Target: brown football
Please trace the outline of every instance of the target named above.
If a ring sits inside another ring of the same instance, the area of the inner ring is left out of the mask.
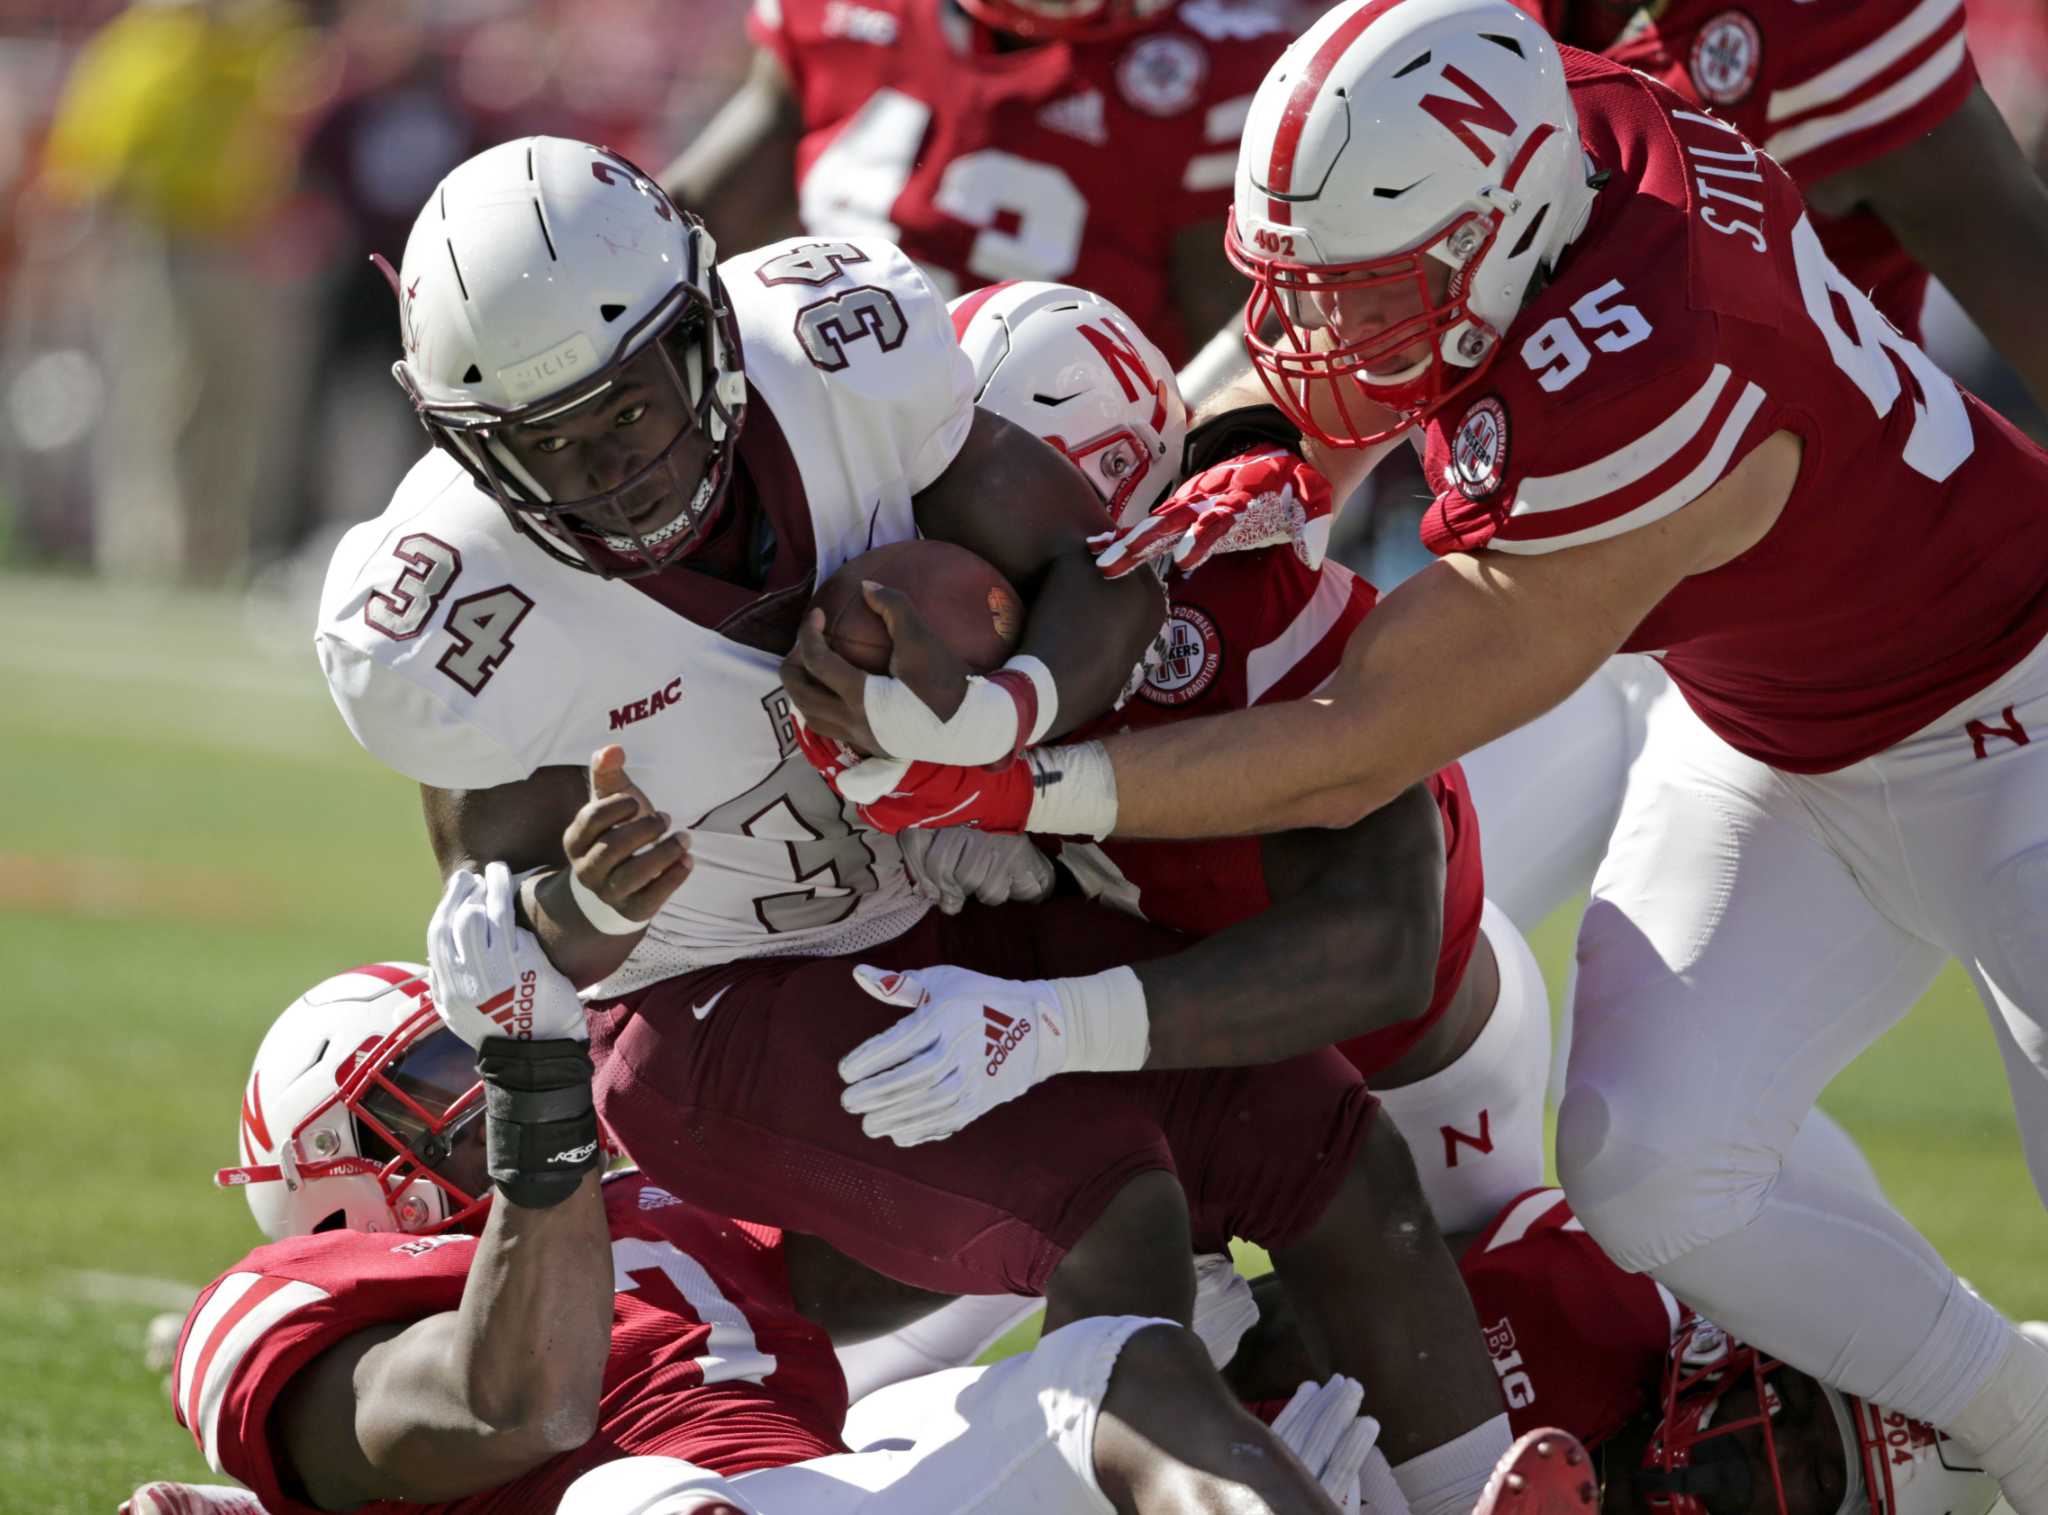
[[[811,603],[826,615],[825,636],[835,651],[865,672],[887,673],[891,649],[890,639],[881,618],[869,608],[860,590],[866,579],[905,592],[933,632],[979,674],[997,668],[1017,649],[1025,614],[1020,596],[999,571],[968,549],[937,540],[915,539],[874,549],[843,564],[821,587]]]

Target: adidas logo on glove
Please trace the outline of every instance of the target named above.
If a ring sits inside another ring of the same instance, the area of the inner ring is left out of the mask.
[[[1004,1014],[993,1007],[984,1005],[984,1022],[986,1049],[988,1060],[985,1071],[989,1077],[995,1076],[1007,1058],[1032,1030],[1032,1023],[1027,1019],[1019,1020]]]
[[[528,1041],[532,1038],[538,974],[533,969],[522,972],[517,989],[509,988],[479,1005],[478,1009],[499,1026],[504,1036]]]

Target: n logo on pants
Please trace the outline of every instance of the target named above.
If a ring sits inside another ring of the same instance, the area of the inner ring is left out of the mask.
[[[1492,1154],[1494,1144],[1490,1134],[1490,1110],[1482,1109],[1479,1119],[1479,1133],[1476,1137],[1446,1125],[1440,1128],[1444,1144],[1445,1166],[1452,1169],[1458,1166],[1460,1145],[1470,1147],[1482,1155]]]

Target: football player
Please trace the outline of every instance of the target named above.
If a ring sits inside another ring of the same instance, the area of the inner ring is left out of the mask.
[[[901,244],[950,295],[1007,279],[1069,281],[1100,292],[1130,312],[1175,360],[1236,319],[1246,291],[1220,252],[1235,145],[1253,90],[1290,36],[1278,13],[1251,0],[869,0],[756,0],[748,26],[758,50],[750,76],[722,113],[661,176],[678,201],[698,209],[721,239],[747,247],[801,230],[833,237],[880,235]]]
[[[1543,1187],[1514,1199],[1477,1234],[1458,1239],[1464,1272],[1517,1429],[1552,1422],[1575,1432],[1595,1454],[1607,1515],[1986,1515],[1999,1499],[1998,1485],[1950,1440],[1926,1425],[1821,1384],[1696,1318],[1652,1279],[1618,1269],[1577,1222],[1561,1190]],[[1233,1364],[1232,1380],[1248,1398],[1285,1392],[1300,1361],[1280,1292],[1260,1287],[1261,1321]]]
[[[370,963],[321,983],[286,1009],[259,1048],[241,1108],[242,1162],[219,1176],[242,1189],[269,1239],[198,1296],[180,1338],[172,1384],[174,1410],[213,1467],[242,1481],[270,1515],[393,1504],[463,1511],[549,1511],[583,1473],[619,1459],[687,1460],[700,1477],[735,1480],[741,1508],[825,1515],[862,1509],[973,1511],[1218,1510],[1249,1487],[1263,1511],[1331,1510],[1317,1479],[1224,1392],[1196,1338],[1172,1323],[1132,1318],[1086,1320],[1048,1338],[1040,1350],[948,1384],[949,1423],[906,1426],[906,1447],[852,1458],[839,1435],[847,1406],[830,1334],[862,1335],[918,1299],[812,1239],[703,1212],[631,1170],[608,1174],[552,1155],[564,1143],[598,1146],[581,1001],[513,918],[511,877],[500,866],[456,874],[430,935],[432,973],[407,964]],[[618,1472],[569,1493],[561,1508],[596,1512],[629,1508]],[[1369,1422],[1348,1437],[1346,1479],[1370,1453]],[[178,1508],[160,1486],[141,1508]]]
[[[1256,284],[1246,335],[1271,396],[1310,437],[1339,491],[1410,426],[1422,428],[1434,498],[1423,533],[1442,559],[1391,592],[1354,637],[1323,696],[1036,753],[987,781],[947,822],[1141,838],[1347,825],[1438,766],[1553,706],[1617,649],[1656,651],[1684,699],[1659,701],[1580,935],[1575,1038],[1557,1138],[1560,1173],[1580,1220],[1622,1266],[1650,1273],[1712,1319],[1840,1388],[1951,1432],[1997,1476],[2020,1515],[2048,1511],[2048,1355],[1973,1294],[1901,1219],[1785,1161],[1786,1145],[1822,1086],[1914,1003],[1949,954],[1964,959],[1993,1018],[2038,1187],[2048,1182],[2048,746],[2034,741],[2048,710],[2048,459],[1904,340],[1826,257],[1792,180],[1734,129],[1633,71],[1557,45],[1505,0],[1364,0],[1319,20],[1261,86],[1241,154],[1231,247]],[[810,676],[840,693],[806,714],[832,736],[863,691],[821,657]]]
[[[1713,0],[1670,0],[1636,9],[1592,0],[1525,0],[1557,38],[1645,72],[1729,122],[1789,172],[1810,203],[1813,227],[1834,264],[1905,335],[1917,342],[1930,273],[1942,281],[2042,401],[2048,401],[2048,310],[2028,293],[2032,273],[2048,258],[2048,192],[1979,82],[1967,45],[1964,0],[1903,0],[1815,5],[1811,0],[1763,0],[1738,8]]]
[[[1334,1369],[1377,1382],[1390,1456],[1457,1446],[1446,1475],[1465,1508],[1507,1439],[1485,1358],[1398,1141],[1353,1068],[1329,1051],[1269,1069],[1066,1082],[979,1123],[960,1140],[906,1151],[868,1140],[840,1106],[839,1058],[896,1018],[850,978],[859,961],[897,971],[956,961],[1007,978],[1090,973],[1168,950],[1172,934],[1082,901],[942,916],[912,890],[893,841],[861,830],[799,751],[778,669],[817,583],[864,549],[924,534],[963,544],[996,565],[1032,601],[1020,651],[997,675],[974,680],[930,633],[907,627],[895,655],[927,676],[874,703],[869,746],[939,739],[962,761],[987,762],[1106,709],[1161,621],[1157,585],[1102,583],[1086,543],[1104,517],[1088,484],[1046,444],[972,405],[972,373],[935,291],[899,251],[881,242],[795,242],[713,263],[709,236],[626,161],[587,144],[538,137],[495,147],[453,170],[420,213],[399,275],[406,356],[397,367],[435,441],[382,517],[348,533],[330,566],[317,638],[329,686],[351,729],[372,753],[422,783],[429,834],[445,873],[499,859],[524,872],[523,910],[552,959],[590,992],[600,1109],[653,1180],[707,1207],[817,1234],[881,1272],[938,1293],[1045,1295],[1051,1328],[1100,1313],[1190,1317],[1195,1226],[1211,1251],[1235,1234],[1269,1247],[1326,1333]],[[1356,1291],[1367,1277],[1410,1308],[1357,1312]],[[1117,1047],[1069,1045],[1072,1068],[1123,1060]]]
[[[1409,1145],[1433,1213],[1445,1231],[1469,1231],[1542,1179],[1550,1014],[1541,973],[1519,931],[1485,900],[1479,832],[1461,772],[1455,762],[1351,828],[1193,843],[1067,841],[1059,856],[1088,894],[1208,941],[1134,970],[1150,1030],[1148,1067],[1263,1062],[1333,1040],[1368,1078]],[[1244,440],[1230,416],[1189,436],[1173,372],[1129,317],[1098,295],[1065,286],[1022,283],[992,286],[953,303],[954,322],[977,374],[977,402],[1058,446],[1087,474],[1120,526],[1134,525],[1166,494],[1182,461],[1210,493],[1249,492],[1266,498],[1264,525],[1247,512],[1234,517],[1234,535],[1170,574],[1166,644],[1127,703],[1088,732],[1131,729],[1313,693],[1338,667],[1346,642],[1374,604],[1374,588],[1333,562],[1310,568],[1288,544],[1225,552],[1258,537],[1311,535],[1329,505],[1322,480],[1290,452]],[[993,985],[983,974],[915,973],[894,992],[918,1020],[855,1050],[846,1101],[878,1135],[957,1129],[987,1081],[960,1079],[947,1116],[932,1103],[964,1044],[943,1031],[1001,993],[1018,1002],[1075,996],[1073,984]],[[1289,993],[1276,1000],[1269,985],[1284,977]],[[887,822],[886,798],[870,811]]]
[[[1763,0],[1737,7],[1720,0],[1662,0],[1641,6],[1596,0],[1517,0],[1561,39],[1647,73],[1733,124],[1786,169],[1808,199],[1813,227],[1836,267],[1906,336],[1917,342],[1930,270],[1951,290],[2040,400],[2048,401],[2048,305],[2032,297],[2030,270],[2048,263],[2048,191],[1978,82],[1966,41],[1963,0],[1859,0],[1815,6],[1812,0]],[[1646,659],[1628,656],[1611,662],[1564,704],[1464,759],[1468,780],[1489,832],[1489,894],[1525,927],[1586,890],[1616,819],[1628,765],[1642,748],[1649,703],[1674,695]],[[1719,189],[1739,192],[1740,180],[1722,180]]]

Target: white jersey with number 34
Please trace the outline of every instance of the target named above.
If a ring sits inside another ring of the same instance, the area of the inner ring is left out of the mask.
[[[890,838],[855,829],[838,799],[793,746],[790,711],[778,678],[779,654],[720,635],[632,582],[605,580],[555,561],[519,532],[451,457],[436,449],[414,466],[383,515],[348,532],[329,567],[315,640],[329,688],[349,728],[374,756],[425,785],[469,791],[522,780],[544,766],[586,766],[594,750],[615,741],[650,801],[691,832],[694,867],[627,964],[598,990],[617,994],[698,966],[758,955],[830,955],[897,936],[923,913]],[[904,254],[885,242],[794,240],[728,259],[720,269],[740,327],[751,395],[739,458],[753,488],[778,500],[775,515],[810,526],[813,586],[860,552],[917,534],[910,499],[950,465],[972,424],[972,371],[954,340],[945,304]]]

